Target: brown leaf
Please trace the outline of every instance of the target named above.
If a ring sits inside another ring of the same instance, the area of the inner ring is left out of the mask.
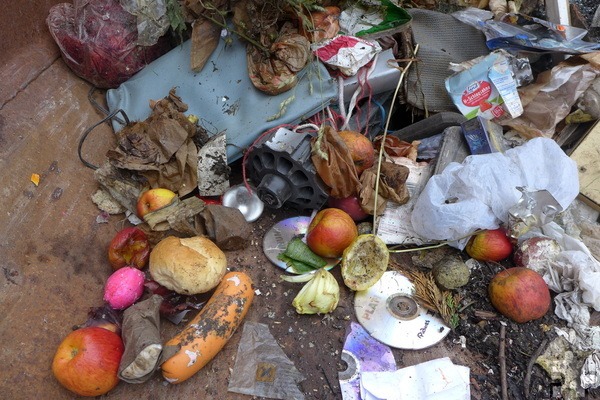
[[[171,90],[170,95],[152,104],[152,114],[145,121],[133,122],[124,127],[117,135],[118,148],[107,152],[107,156],[111,164],[118,168],[136,171],[147,179],[151,187],[162,187],[176,192],[180,197],[192,192],[197,186],[197,149],[193,141],[196,130],[195,125],[189,121],[183,113],[187,109],[187,105]]]
[[[312,139],[311,146],[311,158],[318,174],[326,185],[331,189],[331,196],[339,198],[344,198],[358,194],[360,187],[360,183],[350,151],[345,143],[336,130],[329,126],[324,126],[319,132],[317,137]]]
[[[203,18],[199,18],[194,23],[191,36],[190,65],[192,71],[197,72],[201,71],[210,56],[218,45],[220,38],[220,34],[221,28],[215,24]]]
[[[270,49],[270,54],[267,54],[251,44],[247,46],[247,66],[250,79],[256,88],[270,95],[276,95],[284,92],[294,87],[297,83],[297,78],[296,73],[303,69],[310,59],[310,44],[306,38],[293,31],[282,28],[283,32],[279,32],[276,40],[270,43],[267,31],[261,37],[261,43]]]

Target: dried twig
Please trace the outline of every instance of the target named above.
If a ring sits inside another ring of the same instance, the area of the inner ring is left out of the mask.
[[[525,398],[528,399],[530,398],[530,384],[533,366],[538,358],[547,346],[549,340],[544,339],[538,348],[535,352],[531,357],[528,364],[526,374],[524,380],[524,390]]]
[[[506,331],[505,326],[501,323],[500,330],[499,357],[500,370],[501,390],[503,400],[508,400],[507,389],[506,363],[505,348],[505,339]]]
[[[402,85],[405,75],[410,68],[418,52],[419,46],[417,43],[413,51],[413,56],[401,73],[391,102],[390,109],[385,125],[383,133],[382,143],[385,143],[386,137],[394,107],[395,102],[398,96],[398,93]],[[373,215],[373,231],[376,233],[378,229],[377,197],[379,189],[379,179],[377,179],[375,185],[375,205]],[[377,161],[377,171],[376,176],[381,177],[381,166],[383,158],[384,148],[385,146],[381,145]]]

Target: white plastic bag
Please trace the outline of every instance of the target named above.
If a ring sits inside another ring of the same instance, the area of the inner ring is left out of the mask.
[[[517,187],[524,187],[532,191],[547,190],[565,210],[579,193],[577,164],[567,156],[556,142],[547,138],[535,138],[518,147],[505,152],[468,156],[462,164],[452,163],[447,166],[442,173],[431,178],[417,200],[411,218],[411,222],[416,233],[425,239],[458,241],[479,229],[493,229],[508,221],[508,211],[522,196]],[[454,246],[463,249],[467,240],[462,240]]]

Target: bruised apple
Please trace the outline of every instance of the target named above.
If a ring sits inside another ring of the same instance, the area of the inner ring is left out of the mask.
[[[124,347],[121,337],[114,332],[100,327],[86,327],[75,330],[65,337],[59,346],[55,354],[52,365],[52,371],[59,383],[69,390],[81,396],[97,396],[105,394],[114,388],[119,383],[118,368],[124,351]]]
[[[153,188],[142,193],[138,199],[137,204],[137,217],[142,218],[148,213],[159,209],[171,204],[176,195],[173,191],[163,188]]]
[[[363,220],[369,216],[362,208],[360,204],[360,200],[355,196],[349,196],[351,197],[342,198],[328,197],[328,203],[329,207],[333,208],[337,208],[342,210],[349,214],[354,221],[358,222]]]
[[[499,228],[494,230],[486,230],[471,237],[466,246],[465,249],[468,255],[473,258],[480,261],[490,261],[495,262],[500,261],[508,257],[513,252],[513,245],[503,229]]]
[[[306,237],[306,243],[313,252],[323,257],[330,258],[334,258],[341,257],[345,249],[357,238],[358,234],[357,226],[349,214],[340,209],[334,208],[327,208],[318,212],[308,226]]]
[[[137,227],[128,227],[121,230],[114,236],[109,245],[108,254],[109,263],[114,270],[127,266],[133,266],[139,269],[144,268],[148,262],[150,251],[150,244],[145,233]]]
[[[518,323],[522,323],[541,318],[546,314],[550,306],[551,299],[548,287],[541,275],[530,269],[523,267],[514,267],[502,271],[495,275],[488,287],[488,293],[492,304],[500,313]]]
[[[374,164],[375,158],[375,151],[372,142],[364,135],[359,132],[353,131],[340,131],[338,133],[349,149],[358,175],[360,176],[363,171],[369,168]]]

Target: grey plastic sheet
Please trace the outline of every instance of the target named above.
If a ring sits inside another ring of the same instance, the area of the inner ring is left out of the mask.
[[[254,88],[248,76],[245,44],[236,39],[228,46],[222,39],[200,73],[193,73],[190,68],[190,41],[185,42],[150,64],[141,71],[115,89],[108,90],[106,96],[109,111],[124,110],[131,121],[142,121],[150,115],[149,101],[163,99],[174,86],[178,95],[189,107],[188,113],[196,115],[200,120],[200,124],[213,136],[224,131],[227,138],[227,158],[229,163],[242,157],[244,151],[265,131],[282,124],[296,124],[324,109],[337,95],[337,86],[322,63],[315,59],[299,73],[299,83],[291,90],[275,96],[267,95]],[[124,126],[113,119],[113,127],[117,132]]]

